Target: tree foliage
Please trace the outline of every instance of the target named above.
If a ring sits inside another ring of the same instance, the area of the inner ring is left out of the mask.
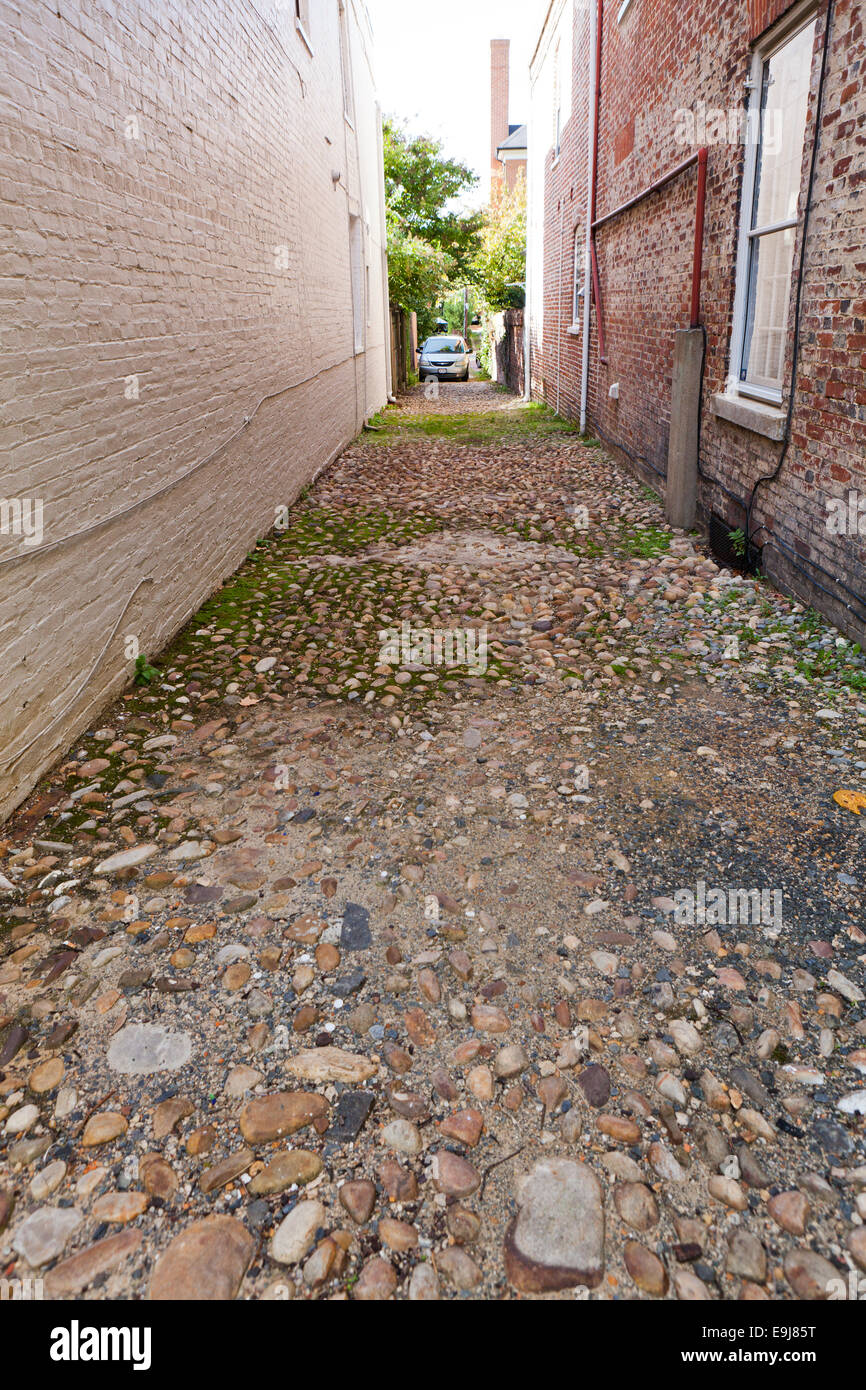
[[[435,307],[460,277],[467,278],[479,247],[480,214],[460,214],[448,205],[475,185],[477,178],[467,166],[443,156],[441,144],[426,136],[411,136],[391,120],[384,121],[383,130],[390,300],[400,309],[418,312],[420,332],[425,336],[432,328]]]
[[[442,313],[448,324],[449,332],[459,335],[463,335],[464,308],[463,289],[461,285],[449,291],[443,300]],[[470,293],[469,300],[469,316],[471,319],[472,307],[472,297]]]
[[[389,294],[391,303],[404,310],[418,312],[420,325],[422,317],[432,319],[432,306],[438,302],[454,270],[454,263],[451,257],[415,233],[408,232],[395,214],[389,210],[387,216],[389,275]]]
[[[505,188],[498,189],[484,214],[480,234],[480,248],[473,262],[473,277],[480,290],[489,311],[497,312],[522,303],[522,292],[519,287],[524,286],[526,270],[526,183],[521,177],[513,190]]]
[[[416,236],[451,257],[458,273],[466,272],[477,250],[481,217],[479,213],[463,214],[448,208],[452,201],[470,191],[479,182],[469,167],[443,156],[441,144],[426,136],[411,136],[392,121],[385,121],[383,131],[386,201],[388,209],[398,217],[405,232]]]

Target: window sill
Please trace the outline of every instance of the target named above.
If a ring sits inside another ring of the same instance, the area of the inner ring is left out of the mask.
[[[308,50],[310,56],[314,56],[314,51],[310,39],[305,30],[303,25],[300,20],[296,17],[295,22],[295,27],[303,42]]]
[[[711,409],[717,417],[778,442],[784,438],[786,414],[781,408],[769,405],[735,394],[722,393],[714,395],[711,399]]]

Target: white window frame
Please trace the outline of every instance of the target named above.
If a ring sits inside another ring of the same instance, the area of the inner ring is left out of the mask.
[[[367,309],[365,303],[365,256],[363,223],[360,214],[349,213],[350,261],[350,275],[352,307],[354,355],[359,355],[365,348]]]
[[[341,72],[343,91],[344,117],[349,126],[354,130],[355,126],[353,71],[351,52],[351,44],[347,9],[345,0],[340,0],[339,8],[340,26]]]
[[[576,334],[581,332],[583,316],[583,302],[585,291],[583,276],[585,260],[583,244],[584,234],[584,228],[580,225],[574,228],[573,248],[573,280],[572,303],[572,317],[571,332]]]
[[[560,57],[560,42],[557,42],[555,51],[554,64],[554,152],[553,161],[554,167],[558,162],[561,155],[562,127],[562,79]]]
[[[753,54],[750,75],[740,222],[735,277],[735,291],[727,389],[727,394],[781,407],[785,388],[770,388],[740,380],[740,375],[747,327],[751,242],[756,233],[751,227],[760,142],[753,135],[760,127],[764,68],[771,58],[800,32],[814,21],[818,11],[814,0],[792,12],[786,24],[757,46]],[[796,218],[759,230],[763,235],[790,227],[801,228],[803,220],[799,198]],[[804,151],[809,132],[808,126],[804,132]]]
[[[314,52],[310,35],[310,0],[295,0],[295,27],[312,57]]]

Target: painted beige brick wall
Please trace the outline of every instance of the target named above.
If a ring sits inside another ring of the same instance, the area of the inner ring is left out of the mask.
[[[247,0],[137,1],[0,0],[2,68],[0,315],[2,319],[0,498],[44,499],[42,544],[27,546],[8,513],[0,544],[0,818],[8,813],[132,674],[124,639],[134,634],[145,654],[155,654],[272,525],[275,515],[348,441],[388,396],[380,122],[370,65],[370,32],[361,0],[347,0],[341,49],[340,0],[312,0],[307,43],[295,27],[294,4]],[[354,322],[349,216],[361,218],[361,299]],[[348,40],[354,123],[345,119],[342,67]]]

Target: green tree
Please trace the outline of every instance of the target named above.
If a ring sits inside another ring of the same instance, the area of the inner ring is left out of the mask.
[[[433,330],[434,306],[439,300],[454,270],[453,259],[414,233],[407,231],[396,214],[389,210],[387,214],[389,277],[389,296],[392,304],[406,311],[414,310],[418,313],[419,333],[426,337]]]
[[[385,120],[383,130],[389,264],[389,292],[392,303],[407,311],[415,310],[419,316],[419,331],[426,335],[432,328],[435,305],[444,300],[450,286],[462,277],[467,279],[479,248],[480,213],[462,214],[449,206],[453,200],[472,189],[478,180],[467,166],[443,156],[441,144],[426,136],[411,136],[392,120]]]
[[[389,209],[399,216],[405,230],[417,236],[452,257],[459,273],[467,270],[477,251],[481,218],[479,213],[465,214],[448,207],[451,202],[473,189],[479,180],[469,167],[443,156],[441,143],[425,136],[411,136],[392,121],[386,119],[383,130],[386,200]]]
[[[505,188],[498,191],[484,213],[480,235],[480,248],[473,262],[473,277],[481,292],[488,310],[493,313],[522,304],[526,270],[526,189],[524,180],[520,178],[513,190]]]
[[[443,316],[448,322],[449,331],[454,334],[463,335],[464,302],[462,285],[458,285],[450,291],[445,297],[443,305]],[[471,317],[471,299],[470,301],[470,319]]]

